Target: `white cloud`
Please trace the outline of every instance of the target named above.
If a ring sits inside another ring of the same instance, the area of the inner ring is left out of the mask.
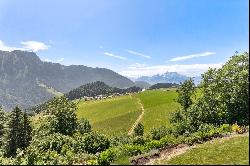
[[[181,65],[177,65],[179,64],[173,65],[160,65],[154,66],[136,67],[132,68],[130,67],[126,70],[119,72],[119,74],[123,75],[128,77],[137,78],[141,76],[152,76],[158,74],[162,74],[168,71],[169,72],[177,72],[180,74],[186,75],[191,77],[196,76],[198,76],[206,71],[209,67],[214,68],[218,68],[222,66],[222,63],[217,63],[219,64],[199,64]]]
[[[145,58],[150,59],[151,57],[147,55],[134,51],[130,50],[127,50],[127,52],[132,54],[140,56]]]
[[[127,60],[127,58],[125,57],[115,55],[111,53],[105,52],[104,51],[104,55],[105,55],[119,59],[123,60]]]
[[[63,59],[65,58],[60,58],[57,62],[59,63],[65,60]]]
[[[98,47],[101,49],[105,48],[101,45]]]
[[[24,46],[22,47],[27,50],[36,52],[40,50],[47,50],[50,46],[45,44],[45,43],[34,41],[26,41],[24,42],[24,41],[20,43]]]
[[[17,47],[7,46],[4,42],[0,40],[0,50],[7,51],[19,50],[28,51],[32,51],[36,52],[40,50],[45,50],[49,48],[50,46],[45,44],[45,43],[40,42],[36,41],[23,41],[20,43],[24,46],[20,47]]]
[[[0,39],[0,50],[4,51],[8,51],[19,50],[25,50],[22,48],[12,47],[8,46],[2,41]]]
[[[205,52],[201,53],[193,54],[190,55],[177,57],[170,59],[170,61],[179,61],[189,59],[200,57],[208,56],[216,54],[215,52]]]

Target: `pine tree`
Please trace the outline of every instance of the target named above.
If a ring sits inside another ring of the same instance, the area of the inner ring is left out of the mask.
[[[5,120],[6,122],[5,117],[5,113],[0,105],[0,150],[2,146],[3,146],[5,129]]]
[[[21,110],[17,107],[15,107],[13,111],[11,113],[10,118],[8,124],[7,142],[5,148],[5,154],[7,157],[14,156],[16,155],[16,151],[17,149],[22,147],[22,140],[23,120],[23,114]]]
[[[23,115],[22,134],[22,141],[21,148],[23,149],[29,146],[30,142],[32,138],[31,134],[32,130],[32,129],[28,116],[26,112],[25,111]]]
[[[134,129],[134,135],[137,136],[143,136],[144,132],[144,128],[143,124],[139,123],[138,123],[136,127]]]

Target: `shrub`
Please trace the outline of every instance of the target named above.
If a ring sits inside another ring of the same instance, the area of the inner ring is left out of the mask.
[[[134,128],[134,135],[137,136],[143,136],[144,132],[144,127],[141,123],[137,123],[139,124]]]
[[[111,137],[110,139],[110,143],[111,147],[117,146],[121,145],[128,144],[131,142],[132,138],[133,137],[131,137],[126,134],[127,135],[115,136]]]
[[[150,131],[151,139],[155,140],[159,140],[163,137],[171,133],[171,130],[167,128],[164,126],[163,126],[159,128],[154,128]]]
[[[132,144],[135,145],[144,145],[145,143],[145,141],[143,137],[141,136],[137,136],[132,139]]]
[[[235,124],[232,125],[232,131],[239,133],[241,129],[240,126],[235,123]]]
[[[105,135],[94,132],[90,132],[92,133],[86,133],[82,135],[80,134],[74,135],[75,138],[77,142],[76,149],[78,151],[84,151],[88,153],[96,154],[97,153],[105,150],[109,148],[110,146],[110,142],[108,138]]]
[[[78,121],[77,122],[77,131],[81,133],[82,134],[91,132],[91,126],[88,120],[83,118]]]
[[[219,132],[229,133],[232,132],[232,126],[231,126],[228,124],[224,124],[220,125],[219,129],[218,127]]]
[[[122,149],[123,152],[124,150],[125,154],[128,154],[129,156],[133,156],[141,154],[144,152],[143,146],[139,145],[135,145],[125,144]]]
[[[162,146],[160,141],[158,140],[153,140],[145,144],[145,149],[148,151],[154,149],[161,148]]]
[[[62,149],[63,149],[65,154],[66,147],[69,149],[73,147],[75,143],[75,141],[72,137],[63,135],[59,133],[53,133],[55,134],[51,134],[44,137],[34,139],[31,144],[28,148],[30,150],[34,150],[34,149],[38,151],[39,152],[48,151],[55,151],[59,153],[62,153]]]
[[[163,147],[175,144],[175,142],[176,138],[172,135],[168,135],[160,139],[161,148],[162,147]]]
[[[111,148],[112,149],[108,149],[104,151],[101,153],[100,154],[97,159],[97,163],[100,165],[110,165],[111,162],[113,162],[116,156],[117,151],[116,150]]]

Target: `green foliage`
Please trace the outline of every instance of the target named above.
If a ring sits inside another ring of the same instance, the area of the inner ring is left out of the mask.
[[[44,151],[49,151],[47,150],[53,151],[57,151],[59,153],[63,153],[63,149],[66,147],[73,147],[73,146],[75,143],[73,138],[69,136],[63,135],[59,133],[55,133],[53,134],[47,135],[47,136],[34,139],[31,144],[29,148],[35,148],[39,151],[41,152]]]
[[[112,149],[106,149],[108,150],[104,151],[101,153],[100,154],[98,157],[97,161],[99,165],[110,165],[111,162],[113,162],[116,156],[117,151],[118,150],[114,149],[110,148]]]
[[[32,139],[32,134],[31,136],[32,130],[31,123],[28,116],[26,112],[23,113],[23,117],[22,132],[22,139],[21,141],[22,147],[28,147],[30,143],[30,142]]]
[[[137,87],[131,87],[126,89],[122,89],[114,87],[111,87],[100,81],[96,81],[96,82],[89,83],[81,86],[77,88],[72,90],[65,95],[67,98],[71,100],[78,99],[85,97],[95,97],[99,95],[105,96],[114,95],[118,93],[121,94],[136,92],[142,91],[141,90],[141,88]]]
[[[185,120],[184,117],[184,116],[181,110],[176,110],[178,111],[172,112],[170,122],[173,123],[177,123],[181,122]]]
[[[54,98],[54,100],[50,101],[47,106],[44,112],[49,115],[53,115],[56,117],[57,121],[56,128],[57,132],[61,133],[65,135],[71,135],[75,132],[77,125],[77,120],[75,112],[76,110],[76,105],[68,100],[63,96],[62,97]]]
[[[36,122],[34,126],[35,126],[33,132],[33,136],[36,137],[40,138],[41,137],[49,135],[55,133],[59,131],[58,127],[57,129],[58,120],[55,115],[45,115],[41,117],[39,117],[39,118]]]
[[[78,146],[78,142],[75,141],[72,137],[60,134],[61,133],[55,133],[53,134],[45,136],[47,137],[36,138],[26,150],[19,154],[17,154],[21,157],[24,162],[24,164],[32,165],[43,164],[78,164],[85,163],[87,160],[95,158],[95,156],[83,153],[76,148]],[[17,156],[16,159],[17,161]]]
[[[134,129],[134,135],[137,136],[143,136],[144,132],[144,126],[140,123],[138,123]]]
[[[178,96],[177,101],[182,107],[184,111],[185,114],[187,110],[193,102],[192,101],[191,97],[194,93],[195,89],[195,85],[192,79],[189,79],[187,80],[180,84],[180,85],[177,89]]]
[[[202,121],[207,123],[220,124],[226,123],[230,124],[237,123],[241,125],[245,124],[246,126],[249,122],[249,54],[247,53],[237,55],[233,56],[223,67],[217,70],[213,69],[208,70],[205,74],[202,75],[202,81],[200,87],[201,87],[202,95],[197,103],[190,111],[190,116],[197,116],[191,119],[194,124],[201,123],[198,121]]]
[[[0,105],[0,154],[1,152],[1,148],[2,150],[5,141],[4,139],[6,131],[6,123],[7,119],[6,115],[7,116],[6,114],[1,107]]]
[[[154,89],[167,88],[178,87],[179,85],[175,83],[158,83],[156,84],[155,84],[149,87],[149,89]]]
[[[145,143],[145,139],[141,136],[135,136],[137,137],[133,137],[133,139],[131,141],[133,145],[144,145]]]
[[[122,151],[124,151],[124,153],[129,155],[130,157],[138,155],[143,153],[144,151],[144,147],[141,145],[134,145],[130,144],[126,144],[122,147]]]
[[[35,128],[34,135],[40,137],[38,136],[43,136],[48,134],[57,133],[55,132],[60,133],[66,135],[73,135],[77,128],[77,120],[75,112],[76,110],[76,105],[72,102],[68,100],[63,96],[62,97],[58,97],[44,104],[41,108],[44,109],[40,112],[40,116],[38,116],[38,120],[35,123]]]
[[[91,126],[88,120],[87,119],[81,118],[81,119],[77,121],[77,131],[81,133],[82,134],[91,132]]]
[[[247,125],[249,121],[249,54],[247,53],[237,55],[233,56],[228,62],[219,69],[210,69],[202,75],[202,80],[199,86],[200,96],[193,104],[191,97],[193,91],[192,84],[191,80],[181,85],[178,89],[179,96],[178,97],[178,101],[182,106],[184,110],[182,112],[178,112],[172,117],[172,122],[180,124],[173,124],[179,128],[185,130],[188,130],[192,132],[196,131],[203,123],[208,124],[220,125],[221,124],[233,124],[237,122],[240,125]],[[187,124],[190,126],[190,129],[185,129],[184,125]],[[185,120],[185,124],[181,124]],[[184,132],[179,131],[180,134]]]
[[[112,163],[116,163],[121,160],[123,160],[120,162],[127,162],[129,156],[131,157],[143,154],[145,154],[155,150],[156,149],[166,148],[171,146],[175,146],[179,144],[187,144],[191,145],[195,143],[199,143],[213,138],[216,137],[221,137],[221,136],[232,132],[232,128],[229,124],[224,124],[220,126],[215,126],[211,124],[204,124],[199,127],[199,131],[194,132],[192,133],[181,135],[176,136],[172,134],[168,134],[164,136],[159,140],[155,140],[149,139],[150,140],[143,139],[143,141],[142,142],[142,137],[139,137],[131,139],[129,143],[121,144],[118,146],[110,148],[110,151],[108,150],[101,152],[99,156],[99,163],[110,165],[108,164]],[[123,157],[126,156],[125,158]]]
[[[132,139],[132,137],[127,135],[128,134],[123,134],[125,135],[117,135],[119,136],[115,135],[110,138],[110,143],[111,147],[119,146],[122,145],[130,143]]]
[[[16,151],[18,148],[23,149],[24,149],[29,145],[31,138],[31,130],[32,130],[26,112],[24,115],[22,112],[18,107],[15,107],[13,111],[11,112],[9,121],[8,122],[8,128],[5,149],[5,155],[8,156],[14,156],[16,155]]]
[[[171,134],[171,132],[172,132],[170,128],[166,128],[165,126],[161,126],[160,128],[153,128],[150,132],[151,139],[155,140],[159,140],[163,137],[169,134]]]
[[[77,151],[83,151],[87,153],[95,154],[109,148],[110,146],[110,142],[108,138],[105,135],[94,132],[89,132],[91,133],[86,133],[82,135],[80,134],[75,134],[74,136],[77,143],[76,147]]]

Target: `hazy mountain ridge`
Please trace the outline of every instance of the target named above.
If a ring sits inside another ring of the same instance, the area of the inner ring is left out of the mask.
[[[138,81],[142,81],[151,84],[151,85],[159,83],[166,83],[179,84],[192,77],[189,77],[181,74],[180,74],[176,72],[167,72],[163,74],[158,74],[151,76],[142,76],[136,79],[131,79],[136,82]],[[195,81],[194,82],[196,85],[199,84],[200,80],[201,80],[201,76],[196,76],[198,77],[193,77],[191,78]]]
[[[108,85],[112,87],[126,88],[128,87],[135,86],[133,82],[127,78],[120,75],[111,70],[103,68],[94,68],[88,67],[81,65],[77,65],[65,66],[58,63],[45,62],[41,61],[39,57],[35,53],[31,52],[15,50],[10,52],[6,51],[0,51],[0,105],[2,105],[6,108],[9,109],[16,105],[26,108],[34,105],[39,104],[53,97],[54,95],[50,93],[44,88],[37,84],[37,80],[45,85],[54,89],[60,92],[65,93],[84,84],[96,81],[103,81]]]
[[[190,77],[188,77],[184,75],[179,74],[176,72],[167,72],[163,74],[160,74],[154,75],[150,77],[151,76],[143,76],[136,79],[135,81],[142,81],[147,82],[151,84],[162,83],[174,83],[179,84],[179,83],[184,81],[189,78]]]

